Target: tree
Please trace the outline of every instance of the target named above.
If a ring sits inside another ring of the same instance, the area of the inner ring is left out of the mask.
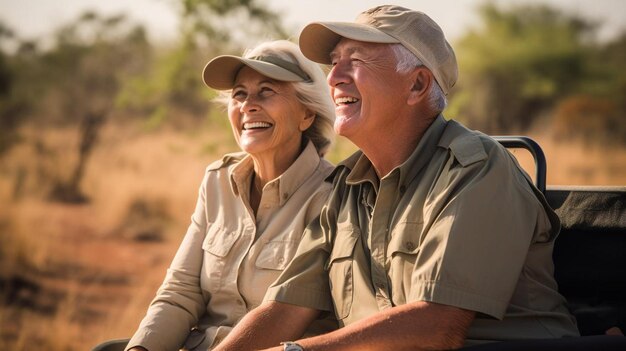
[[[260,38],[285,34],[281,28],[278,15],[266,9],[256,0],[171,0],[179,11],[181,18],[180,38],[174,49],[164,48],[157,51],[149,43],[143,28],[130,22],[123,15],[103,16],[87,11],[76,20],[60,28],[54,35],[46,49],[41,49],[36,42],[24,42],[12,57],[0,52],[0,119],[3,127],[17,120],[17,116],[27,111],[31,118],[45,124],[78,126],[81,139],[77,146],[78,160],[69,175],[54,181],[51,199],[81,203],[87,199],[80,186],[90,156],[97,143],[102,127],[115,114],[132,114],[147,118],[154,125],[174,114],[178,118],[187,115],[197,117],[206,116],[211,91],[202,85],[200,72],[207,59],[215,54],[240,49],[238,38]],[[13,137],[15,128],[1,128],[0,152],[7,139],[3,133],[8,130]],[[5,103],[6,91],[10,91],[11,99],[19,103]],[[0,25],[0,41],[7,31]],[[19,112],[16,107],[25,109]]]
[[[201,81],[200,71],[209,58],[221,53],[240,53],[242,49],[261,39],[286,37],[278,15],[270,10],[259,0],[169,0],[180,16],[180,38],[174,48],[157,58],[149,76],[138,78],[125,87],[122,100],[127,108],[148,109],[150,116],[150,125],[157,125],[176,112],[178,120],[185,115],[195,118],[204,117],[209,107],[210,92]]]
[[[14,91],[17,78],[12,68],[13,62],[13,58],[6,51],[5,44],[10,41],[13,42],[17,40],[13,31],[0,21],[0,156],[4,153],[15,143],[19,140],[17,129],[21,120],[21,112],[24,108],[24,104]]]
[[[92,12],[86,12],[76,21],[60,29],[57,33],[55,47],[42,55],[42,75],[40,83],[45,85],[47,100],[52,102],[50,113],[56,116],[59,123],[69,123],[78,125],[81,135],[78,147],[78,160],[69,178],[58,181],[51,194],[53,199],[72,202],[81,202],[86,200],[86,196],[81,192],[80,185],[89,157],[97,141],[102,127],[114,110],[118,93],[125,80],[143,70],[146,57],[149,57],[150,48],[143,27],[130,24],[122,15],[102,17]]]
[[[592,76],[580,83],[580,92],[563,99],[556,104],[553,123],[554,135],[562,139],[577,139],[589,144],[594,143],[612,147],[616,145],[621,146],[626,145],[626,125],[624,117],[626,113],[626,31],[615,39],[596,48],[590,56],[588,66]]]
[[[460,88],[453,98],[451,108],[474,127],[493,133],[511,129],[523,131],[529,127],[537,117],[547,110],[560,98],[579,90],[581,82],[588,77],[586,58],[590,50],[587,44],[595,28],[593,24],[575,16],[568,15],[544,5],[519,5],[504,11],[489,2],[479,8],[482,27],[471,31],[459,41],[457,47],[460,69]]]

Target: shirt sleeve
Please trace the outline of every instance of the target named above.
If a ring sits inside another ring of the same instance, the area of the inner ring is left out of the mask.
[[[321,223],[324,217],[323,213],[307,226],[294,258],[279,277],[275,283],[271,285],[265,296],[264,301],[276,301],[316,309],[322,311],[334,311],[329,291],[328,275],[325,266],[329,256],[329,243],[328,230],[323,229]]]
[[[206,302],[203,297],[200,286],[200,276],[203,255],[202,244],[207,228],[207,222],[205,212],[208,177],[208,172],[200,187],[198,199],[194,213],[191,218],[191,223],[181,244],[168,270],[163,283],[159,289],[139,327],[131,339],[126,349],[141,345],[151,351],[170,350],[177,350],[183,343],[206,308]]]
[[[544,208],[525,178],[505,149],[493,146],[486,159],[462,165],[452,155],[448,160],[425,205],[425,230],[422,235],[420,248],[411,278],[413,283],[408,298],[413,301],[424,300],[458,307],[479,312],[501,319],[514,292],[531,244],[551,241],[552,228]]]

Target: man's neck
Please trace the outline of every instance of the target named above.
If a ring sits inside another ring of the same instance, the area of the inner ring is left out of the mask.
[[[435,119],[422,120],[418,123],[413,119],[413,125],[404,127],[400,124],[394,126],[383,132],[378,136],[373,136],[358,145],[371,162],[379,178],[382,178],[388,174],[395,168],[402,164],[409,158],[416,148],[422,137]]]

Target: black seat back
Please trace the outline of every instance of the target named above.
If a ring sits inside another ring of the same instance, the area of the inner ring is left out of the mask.
[[[571,312],[576,316],[579,329],[582,335],[602,334],[611,327],[616,326],[626,332],[626,187],[601,188],[580,187],[576,188],[549,188],[546,193],[549,204],[555,209],[562,222],[561,232],[555,243],[553,256],[555,267],[555,277],[559,285],[560,292],[567,298]]]

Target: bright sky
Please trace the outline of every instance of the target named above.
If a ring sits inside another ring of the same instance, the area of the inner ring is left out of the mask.
[[[126,13],[129,17],[145,24],[149,30],[152,39],[175,39],[177,32],[177,18],[173,4],[174,0],[0,0],[0,20],[15,30],[21,38],[36,38],[63,24],[73,20],[85,10],[92,9],[104,14]],[[425,12],[440,24],[450,41],[460,36],[466,28],[476,21],[474,8],[485,0],[415,0],[411,1],[361,0],[263,0],[272,8],[281,12],[285,19],[284,23],[293,31],[295,36],[304,25],[313,21],[351,21],[359,12],[379,4],[393,3]],[[598,21],[602,24],[599,33],[602,38],[609,38],[626,29],[626,1],[622,0],[490,0],[499,4],[528,3],[546,3],[558,8]]]

